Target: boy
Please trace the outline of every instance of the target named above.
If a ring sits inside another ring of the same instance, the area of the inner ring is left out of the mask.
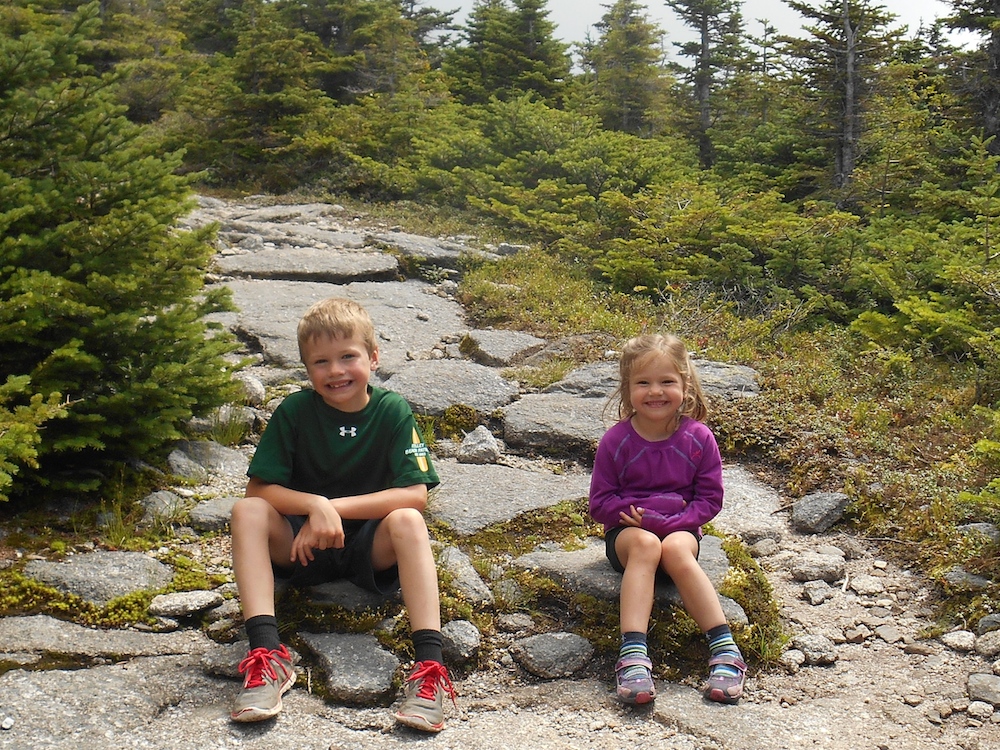
[[[443,663],[437,574],[423,515],[429,489],[439,484],[409,406],[400,395],[368,385],[379,359],[373,324],[365,309],[351,300],[332,298],[311,305],[297,327],[299,350],[312,388],[288,396],[278,407],[263,434],[249,468],[246,495],[234,505],[231,521],[233,565],[250,645],[249,653],[239,666],[245,682],[230,716],[237,722],[259,721],[275,716],[282,708],[281,696],[296,682],[290,654],[279,638],[274,602],[274,574],[289,579],[292,585],[312,585],[342,577],[376,593],[390,594],[400,587],[410,621],[416,662],[405,686],[405,699],[395,715],[399,723],[434,733],[443,729],[443,695],[455,693]]]

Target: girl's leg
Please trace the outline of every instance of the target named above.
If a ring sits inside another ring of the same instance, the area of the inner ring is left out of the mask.
[[[660,565],[675,584],[687,612],[703,632],[726,622],[719,598],[711,581],[697,561],[698,539],[690,533],[685,531],[670,534],[662,540]]]
[[[707,694],[710,699],[733,704],[741,697],[746,666],[742,659],[742,655],[732,636],[714,586],[697,561],[698,540],[688,532],[677,532],[666,537],[661,544],[662,551],[661,564],[676,585],[686,610],[705,635],[710,651],[710,673]]]
[[[655,696],[655,687],[653,682],[646,638],[653,601],[656,570],[659,564],[660,550],[658,538],[649,532],[636,528],[626,528],[620,532],[615,540],[615,553],[624,569],[620,599],[620,611],[622,642],[616,669],[616,693],[623,702],[643,704],[650,702]]]
[[[647,632],[652,610],[656,572],[660,561],[660,548],[659,541],[655,535],[642,529],[631,527],[620,532],[615,541],[615,552],[624,570],[620,594],[620,610],[621,632]]]

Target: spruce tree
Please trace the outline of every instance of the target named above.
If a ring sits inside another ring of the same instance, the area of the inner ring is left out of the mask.
[[[648,19],[645,6],[635,0],[617,0],[595,26],[599,34],[598,40],[586,42],[581,48],[583,66],[589,73],[589,89],[598,115],[606,128],[636,134],[649,135],[652,129],[656,111],[665,106],[664,97],[669,81],[662,64],[663,31]]]
[[[511,5],[504,0],[477,0],[464,31],[466,43],[449,52],[444,59],[443,68],[453,79],[452,92],[465,104],[484,104],[494,97],[502,101],[512,100],[529,93],[551,105],[561,105],[570,72],[570,59],[565,45],[554,38],[555,26],[548,18],[545,0],[515,0]]]
[[[702,167],[708,169],[715,163],[715,154],[709,131],[715,120],[714,97],[723,80],[732,76],[736,69],[745,62],[746,52],[742,42],[743,23],[738,0],[666,0],[666,4],[699,36],[695,41],[678,44],[681,54],[693,60],[688,75],[695,114],[693,118],[693,127],[697,140]]]
[[[92,3],[68,18],[5,5],[0,10],[0,336],[0,382],[21,384],[16,393],[5,394],[14,410],[63,398],[67,415],[47,423],[38,446],[39,465],[17,489],[26,493],[29,486],[92,487],[101,484],[98,470],[109,462],[137,458],[149,459],[180,435],[184,421],[195,413],[204,413],[232,396],[231,369],[223,357],[234,349],[230,338],[218,332],[209,338],[204,316],[223,307],[225,296],[204,288],[204,271],[212,252],[205,232],[179,231],[176,220],[191,208],[187,181],[173,174],[181,161],[177,154],[165,154],[146,131],[128,121],[116,101],[113,78],[96,76],[79,60],[97,34],[97,5]]]

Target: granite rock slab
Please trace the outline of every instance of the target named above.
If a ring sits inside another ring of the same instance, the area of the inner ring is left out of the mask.
[[[526,470],[499,465],[481,466],[462,464],[450,459],[442,459],[434,462],[442,484],[432,492],[428,507],[429,517],[446,524],[460,534],[468,535],[492,524],[509,520],[524,512],[552,506],[564,501],[588,496],[590,479],[588,474],[558,474]]]

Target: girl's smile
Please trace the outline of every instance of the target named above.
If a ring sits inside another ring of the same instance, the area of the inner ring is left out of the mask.
[[[632,418],[632,425],[642,437],[652,441],[665,439],[671,435],[676,428],[681,407],[685,398],[686,386],[683,378],[669,357],[662,355],[656,355],[637,365],[630,376],[628,392],[630,403],[635,412]]]

